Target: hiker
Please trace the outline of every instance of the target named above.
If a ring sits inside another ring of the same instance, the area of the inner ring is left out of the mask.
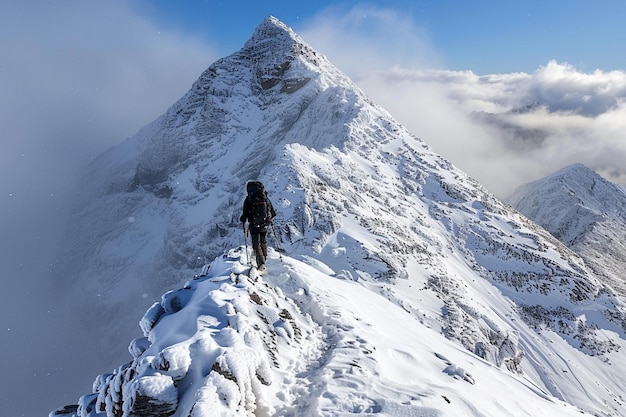
[[[246,188],[248,193],[243,205],[243,213],[239,220],[245,225],[246,219],[249,223],[249,229],[252,239],[252,247],[256,256],[257,269],[261,271],[265,270],[265,263],[267,256],[267,236],[268,228],[272,223],[272,219],[277,215],[262,183],[258,181],[249,181]]]

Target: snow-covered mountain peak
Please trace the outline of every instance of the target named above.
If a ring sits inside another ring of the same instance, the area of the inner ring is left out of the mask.
[[[102,310],[88,308],[87,322],[121,314],[120,305],[134,305],[135,316],[141,314],[149,301],[231,247],[241,244],[244,236],[238,221],[247,179],[262,179],[279,209],[277,236],[305,251],[314,246],[319,252],[335,232],[342,216],[335,212],[345,201],[352,206],[366,188],[373,188],[368,182],[373,172],[368,165],[372,157],[380,167],[386,157],[376,144],[404,138],[419,150],[428,148],[374,103],[344,74],[306,44],[286,25],[270,17],[265,20],[242,49],[213,63],[180,99],[161,116],[132,137],[98,157],[85,173],[83,183],[77,193],[74,215],[67,234],[60,287],[73,286],[85,305],[102,304]],[[135,328],[120,329],[116,320],[107,320],[110,325],[101,334],[131,335]],[[363,168],[343,152],[347,147],[363,156]],[[352,183],[350,197],[335,192],[335,185]],[[351,175],[353,181],[342,181],[336,168],[342,168],[341,176]],[[333,191],[333,195],[320,196],[322,191]],[[414,176],[417,168],[405,166]]]
[[[549,188],[551,183],[555,185],[560,184],[563,188],[563,192],[576,197],[580,200],[582,205],[600,212],[608,210],[613,211],[622,207],[623,198],[621,198],[619,191],[620,187],[603,178],[593,170],[580,163],[576,163],[567,166],[540,180],[535,186],[539,188],[545,187]]]
[[[530,183],[520,186],[507,200],[520,211],[540,224],[550,224],[552,233],[560,240],[569,245],[585,230],[593,224],[602,220],[605,215],[621,217],[626,221],[626,213],[624,209],[626,202],[626,196],[620,187],[603,178],[594,171],[581,164],[571,164],[552,174]],[[576,229],[575,225],[581,226]]]
[[[296,33],[288,26],[273,16],[269,16],[258,26],[251,37],[244,45],[241,52],[249,55],[251,60],[255,63],[257,71],[266,71],[266,76],[271,74],[278,75],[286,70],[292,60],[299,57],[314,66],[326,65],[330,65],[326,58],[313,49]]]
[[[306,45],[302,38],[289,27],[278,19],[272,16],[267,16],[255,30],[249,40],[245,42],[243,50],[253,52],[255,58],[260,58],[265,61],[269,57],[270,62],[272,56],[267,53],[277,52],[274,56],[298,49]]]
[[[263,20],[257,27],[248,41],[244,44],[244,48],[250,48],[257,43],[268,42],[274,42],[277,44],[283,44],[287,38],[297,42],[303,42],[299,36],[291,28],[275,17],[270,15]]]
[[[164,114],[133,137],[98,158],[87,173],[76,209],[101,219],[103,240],[136,234],[134,244],[152,251],[162,252],[158,267],[146,264],[158,276],[169,275],[172,268],[188,271],[197,268],[198,259],[208,261],[240,238],[236,222],[246,180],[259,178],[265,180],[271,169],[276,178],[286,178],[286,158],[312,149],[317,152],[350,147],[367,158],[385,159],[376,146],[395,138],[407,138],[421,150],[427,147],[373,103],[342,73],[306,44],[282,23],[271,17],[265,20],[242,50],[215,62],[202,74],[189,91]],[[73,236],[86,236],[85,229],[94,230],[91,220],[72,222],[68,250],[73,267],[80,266],[103,241],[82,241]],[[287,193],[293,195],[293,189],[303,189],[301,181],[314,185],[306,173],[311,168],[305,164],[295,167]],[[156,202],[169,212],[137,217],[135,210],[147,208]],[[289,205],[289,211],[298,216],[310,216],[305,199]],[[106,253],[120,258],[126,256],[127,245],[109,245]],[[196,206],[192,217],[174,207]],[[140,218],[150,218],[149,231],[143,232]],[[112,202],[104,199],[116,200],[122,208],[113,212],[109,208]],[[267,184],[269,190],[279,192],[280,181]],[[321,181],[337,182],[329,170]],[[123,281],[118,273],[111,273],[107,281]],[[132,275],[118,258],[117,265],[128,275]],[[155,245],[155,241],[164,242],[161,250]],[[339,160],[337,152],[329,160]],[[293,199],[284,197],[283,205]],[[69,276],[80,274],[70,270]]]
[[[477,360],[531,382],[543,398],[552,396],[604,415],[611,415],[621,392],[612,384],[626,369],[614,357],[624,346],[626,311],[622,302],[587,269],[584,262],[551,235],[510,208],[416,137],[366,96],[355,84],[278,20],[268,17],[240,51],[214,62],[167,112],[128,140],[98,158],[85,176],[66,243],[68,268],[62,278],[84,310],[111,352],[110,343],[122,344],[136,335],[136,324],[121,318],[140,317],[154,299],[185,281],[208,262],[220,269],[222,255],[250,243],[239,220],[247,179],[262,179],[278,212],[269,245],[285,249],[285,261],[297,260],[323,272],[332,282],[342,281],[341,288],[316,279],[311,291],[297,279],[297,288],[289,287],[299,272],[278,270],[276,303],[294,304],[306,311],[301,324],[320,329],[330,319],[341,333],[347,328],[338,309],[324,316],[325,306],[307,298],[310,293],[327,294],[335,300],[368,290],[376,296],[359,298],[375,305],[372,310],[391,308],[420,325],[420,333],[443,336]],[[157,326],[172,319],[155,313],[172,309],[204,328],[235,312],[210,307],[223,304],[222,289],[206,287],[195,296],[199,303],[185,311],[184,291],[177,293],[175,308],[167,297],[148,311]],[[350,409],[343,400],[330,403],[330,414],[349,411],[376,412],[384,409],[393,416],[411,412],[384,398],[385,379],[376,383],[377,396],[360,402],[357,383],[350,392],[319,389],[317,377],[308,388],[325,398],[342,397],[355,405]],[[206,342],[192,336],[194,353],[211,357],[239,337],[229,329],[214,340],[209,328]],[[341,353],[338,367],[324,367],[336,357],[319,357],[306,365],[312,373],[355,372],[364,367]],[[407,354],[408,346],[395,353],[386,353],[385,370],[367,366],[367,379],[410,365],[420,359]],[[264,391],[255,383],[226,387],[247,415],[250,397]],[[223,361],[194,371],[209,379],[234,376]],[[161,360],[141,358],[144,371],[162,373]],[[594,370],[601,361],[606,364],[607,373],[590,379],[577,376]],[[410,394],[415,380],[397,389],[405,393],[404,401],[419,401],[420,395]],[[113,378],[117,387],[138,368],[126,368]],[[277,314],[266,311],[268,324],[247,323],[270,331]],[[157,330],[147,341],[167,349]],[[357,317],[364,306],[350,305],[344,314]],[[290,381],[300,375],[294,370],[273,381]],[[138,360],[147,344],[141,342],[132,349]],[[549,371],[567,366],[577,377]],[[347,344],[361,347],[363,338],[356,334]],[[236,358],[248,351],[250,346],[237,345]],[[448,367],[448,374],[464,378],[465,373]],[[261,366],[258,381],[262,385],[268,370]],[[265,335],[257,329],[242,340]],[[241,274],[231,270],[214,278]],[[250,305],[238,304],[239,311],[250,310]],[[362,356],[369,345],[352,352]],[[576,366],[565,363],[576,357]],[[190,377],[179,385],[198,380]],[[551,355],[558,344],[559,355]],[[311,403],[326,404],[318,398]]]
[[[624,188],[605,179],[589,168],[581,164],[572,164],[550,175],[520,187],[507,199],[515,208],[540,225],[584,258],[587,264],[610,285],[622,295],[626,295],[626,283],[624,279],[623,266],[626,262],[626,247],[622,239],[626,234],[626,194]]]

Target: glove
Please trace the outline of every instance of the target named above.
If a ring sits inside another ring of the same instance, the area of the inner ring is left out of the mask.
[[[245,223],[246,219],[245,215],[242,215],[240,218],[240,222]]]

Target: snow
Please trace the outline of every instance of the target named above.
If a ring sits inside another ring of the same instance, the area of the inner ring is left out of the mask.
[[[177,103],[133,138],[97,159],[85,180],[66,247],[71,265],[66,274],[75,298],[91,316],[99,340],[128,345],[132,361],[96,379],[93,393],[82,398],[79,416],[138,414],[137,407],[177,416],[238,415],[284,415],[489,416],[583,415],[624,416],[626,304],[583,260],[540,227],[507,206],[409,132],[282,23],[268,17],[242,50],[213,64]],[[270,245],[284,248],[284,254],[272,250],[267,271],[261,275],[250,269],[245,237],[238,220],[247,179],[262,179],[279,212]]]
[[[112,408],[115,401],[124,398],[123,415],[128,416],[140,397],[148,410],[174,408],[173,416],[262,416],[289,415],[293,416],[371,414],[383,416],[500,416],[504,415],[527,416],[545,415],[558,416],[592,415],[556,398],[572,393],[548,392],[540,381],[533,381],[533,373],[517,374],[478,357],[433,329],[421,319],[393,301],[382,291],[373,291],[364,282],[339,278],[318,260],[316,268],[270,249],[267,271],[254,282],[242,273],[245,255],[243,246],[216,260],[210,266],[211,273],[187,282],[184,287],[190,294],[181,310],[164,315],[149,331],[150,347],[132,361],[128,368],[120,368],[119,374],[133,370],[131,379],[118,378],[115,374],[99,377],[94,385],[96,393],[83,397],[82,402],[91,400],[91,409]],[[579,352],[563,345],[558,360],[550,359],[555,369],[544,373],[543,378],[557,378],[566,371],[555,364],[576,363]],[[431,304],[423,297],[421,308],[437,310],[439,303]],[[585,376],[595,383],[601,382],[591,373]],[[560,339],[548,334],[552,344]],[[78,415],[95,416],[100,414],[93,412]]]

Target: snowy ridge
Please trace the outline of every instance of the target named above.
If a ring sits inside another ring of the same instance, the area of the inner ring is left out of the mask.
[[[623,187],[606,180],[592,170],[581,164],[574,164],[560,170],[551,175],[518,188],[507,200],[522,213],[543,227],[582,257],[590,268],[621,295],[626,295],[626,283],[623,272],[626,261],[626,246],[623,239],[626,233],[626,193]]]
[[[267,273],[262,277],[247,277],[243,250],[234,250],[212,263],[207,275],[194,278],[181,289],[169,292],[147,312],[142,321],[145,337],[134,340],[129,348],[135,359],[110,374],[100,375],[94,383],[94,393],[83,397],[75,409],[68,407],[51,415],[59,416],[138,415],[209,416],[333,415],[446,416],[471,415],[500,416],[504,413],[519,416],[535,416],[541,413],[556,416],[587,415],[580,410],[557,400],[528,381],[480,359],[426,327],[403,309],[388,302],[385,297],[356,282],[330,276],[320,270],[288,257],[280,259],[272,252]]]
[[[353,335],[351,340],[366,340],[365,348],[330,357],[320,354],[324,364],[340,357],[346,370],[354,359],[362,368],[370,356],[362,352],[385,346],[390,350],[367,373],[368,385],[356,377],[349,395],[330,378],[322,387],[317,377],[305,391],[317,393],[308,409],[322,414],[327,400],[329,410],[373,413],[384,409],[388,415],[414,415],[397,404],[423,406],[418,393],[448,386],[449,379],[419,379],[421,366],[431,366],[444,375],[460,376],[467,385],[475,372],[463,370],[479,362],[507,380],[519,380],[543,401],[551,396],[597,415],[624,415],[622,374],[626,373],[626,364],[620,361],[626,337],[626,307],[609,286],[598,280],[581,258],[540,227],[507,206],[401,126],[386,111],[373,103],[344,75],[282,23],[268,17],[240,51],[211,65],[183,98],[135,136],[99,157],[85,178],[67,246],[71,267],[66,271],[77,300],[90,307],[99,336],[111,343],[125,343],[135,335],[136,324],[121,317],[139,317],[148,307],[137,300],[153,300],[194,274],[203,264],[245,243],[239,219],[246,179],[262,179],[278,212],[275,239],[286,249],[285,264],[302,261],[317,268],[325,278],[292,290],[290,282],[271,270],[262,278],[286,297],[283,304],[270,291],[263,296],[288,310],[306,336],[317,339],[304,350],[311,353],[320,342],[330,347],[333,337],[366,317],[376,324],[358,331],[388,334],[386,339]],[[230,313],[212,307],[203,312],[185,302],[182,289],[151,308],[142,323],[152,344],[144,356],[145,341],[133,343],[134,365],[119,370],[106,386],[121,390],[125,375],[154,371],[152,359],[140,365],[145,355],[152,357],[175,341],[156,337],[172,315],[190,315],[191,324],[200,316],[223,318]],[[259,395],[279,411],[289,403],[269,393],[301,374],[289,367],[290,378],[272,378],[272,385],[242,384],[227,397]],[[347,301],[349,310],[333,307],[331,315],[310,296],[329,293],[334,307]],[[472,401],[468,393],[461,408],[467,414],[497,415]],[[412,376],[392,394],[384,391],[402,368]],[[241,273],[217,261],[211,268],[210,279]],[[267,359],[256,358],[260,381],[277,371]],[[420,346],[444,334],[445,351],[421,350]],[[346,297],[354,292],[378,315],[370,317]],[[223,305],[218,293],[202,284],[202,295],[210,305]],[[259,340],[281,330],[251,321]],[[213,372],[194,370],[208,379],[218,378],[228,360],[224,359]],[[389,320],[379,321],[388,311],[403,312],[389,329]],[[414,324],[418,339],[406,334],[405,321]],[[405,337],[400,353],[390,353],[400,336]],[[337,368],[321,366],[318,375],[335,374]],[[245,413],[252,402],[233,400],[232,404],[244,404],[238,412]],[[286,274],[300,281],[312,274]],[[294,360],[309,368],[308,356]],[[423,407],[418,415],[435,415]],[[177,397],[187,408],[191,399]],[[101,404],[115,408],[113,398]],[[343,405],[350,397],[358,406]],[[340,281],[350,287],[329,286]],[[189,362],[183,354],[182,369]]]

